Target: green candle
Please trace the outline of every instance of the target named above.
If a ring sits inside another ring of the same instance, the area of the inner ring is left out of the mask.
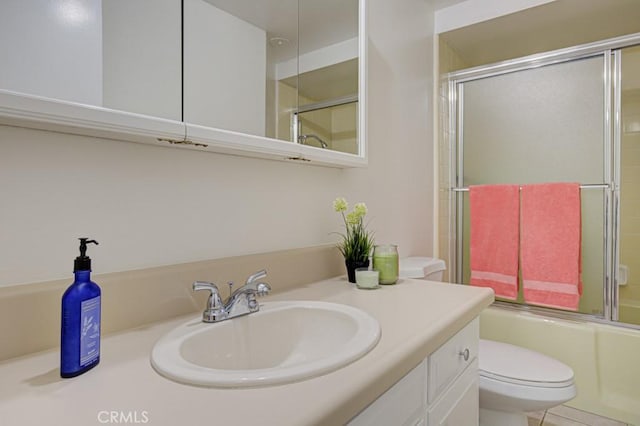
[[[373,269],[379,271],[379,284],[394,284],[398,281],[399,267],[399,259],[396,245],[377,245],[374,247],[373,258]]]

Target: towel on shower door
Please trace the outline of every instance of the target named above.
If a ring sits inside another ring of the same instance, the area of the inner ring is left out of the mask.
[[[470,211],[470,250],[471,284],[476,286],[489,287],[494,289],[496,296],[513,300],[517,299],[518,289],[518,255],[519,233],[519,185],[480,185],[469,187]]]
[[[524,298],[527,303],[562,309],[577,310],[582,289],[580,276],[581,270],[581,215],[580,186],[576,183],[551,183],[545,184],[523,185],[521,192],[521,267]]]

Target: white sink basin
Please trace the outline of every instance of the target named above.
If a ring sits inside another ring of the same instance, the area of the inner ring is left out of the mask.
[[[156,371],[167,378],[186,384],[214,387],[238,387],[259,386],[291,382],[318,376],[342,367],[362,357],[376,345],[380,337],[380,327],[375,319],[361,310],[341,304],[311,301],[290,301],[286,302],[265,302],[259,312],[216,323],[204,323],[198,318],[179,326],[160,339],[152,349],[151,362]]]

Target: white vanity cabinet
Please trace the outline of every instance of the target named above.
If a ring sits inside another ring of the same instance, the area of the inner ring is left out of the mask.
[[[419,425],[428,426],[444,425],[455,426],[477,426],[479,413],[478,372],[479,321],[477,317],[425,359],[417,366],[364,410],[349,422],[350,426],[392,425],[415,426]]]

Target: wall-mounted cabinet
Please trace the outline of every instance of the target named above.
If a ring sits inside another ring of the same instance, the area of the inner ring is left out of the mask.
[[[268,0],[257,5],[249,0],[5,0],[0,7],[0,51],[6,63],[0,70],[0,124],[12,125],[208,151],[280,159],[289,159],[341,167],[366,165],[365,134],[366,61],[365,0],[333,0],[319,3],[306,0]]]

